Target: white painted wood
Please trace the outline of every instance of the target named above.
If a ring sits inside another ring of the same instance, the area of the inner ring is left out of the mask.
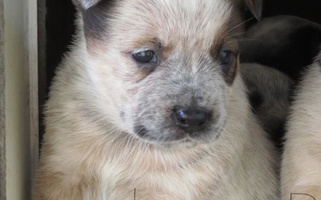
[[[37,0],[28,0],[28,6],[26,14],[28,18],[27,26],[24,28],[28,29],[26,39],[28,42],[28,49],[31,51],[28,51],[29,80],[29,91],[30,113],[30,117],[29,121],[30,125],[30,151],[31,159],[30,157],[31,165],[31,178],[35,174],[35,170],[36,170],[39,158],[39,115],[38,110],[39,106],[38,99],[38,56],[38,35],[37,4]]]
[[[31,179],[37,164],[38,156],[38,86],[37,65],[38,61],[37,40],[37,0],[3,0],[4,6],[4,17],[5,21],[4,30],[4,48],[5,92],[5,103],[6,149],[6,200],[26,200],[30,199]]]
[[[6,176],[5,147],[6,149],[5,140],[6,133],[5,130],[5,111],[4,113],[5,105],[5,87],[4,66],[4,48],[3,44],[4,38],[3,30],[4,26],[3,6],[3,2],[4,1],[0,0],[0,200],[5,200],[6,198]]]

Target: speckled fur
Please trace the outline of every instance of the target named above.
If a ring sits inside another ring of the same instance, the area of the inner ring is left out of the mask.
[[[229,48],[236,48],[236,26],[229,30],[225,28],[235,8],[230,1],[222,0],[160,0],[154,1],[132,0],[121,0],[114,4],[108,24],[108,31],[98,37],[85,39],[80,16],[79,21],[80,29],[71,53],[66,56],[58,71],[50,92],[50,97],[46,105],[46,131],[41,155],[40,168],[35,179],[33,192],[35,200],[133,200],[136,188],[136,200],[142,200],[274,200],[278,199],[277,156],[276,152],[250,110],[242,80],[238,76],[227,82],[218,63],[210,53],[213,46],[222,44]],[[202,138],[172,142],[158,140],[153,142],[137,137],[133,127],[138,123],[148,128],[150,135],[158,134],[164,137],[177,133],[173,128],[166,129],[161,125],[169,120],[168,111],[176,104],[195,105],[211,109],[218,119]],[[147,47],[155,49],[164,61],[153,72],[142,70],[132,59],[128,51]],[[239,64],[235,61],[235,73]],[[161,40],[161,46],[156,42]]]

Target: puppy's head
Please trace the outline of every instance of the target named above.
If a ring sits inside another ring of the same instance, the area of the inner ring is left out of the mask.
[[[242,31],[240,16],[238,12],[238,4],[229,0],[153,0],[149,1],[139,0],[100,1],[91,0],[74,0],[82,15],[87,46],[89,66],[88,71],[96,89],[100,94],[100,104],[105,115],[112,119],[118,128],[151,143],[168,145],[182,143],[191,145],[216,139],[223,130],[226,119],[227,90],[233,83],[238,71],[238,39]]]

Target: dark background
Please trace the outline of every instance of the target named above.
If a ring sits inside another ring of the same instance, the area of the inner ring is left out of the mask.
[[[263,12],[263,16],[265,17],[279,15],[293,15],[308,19],[317,23],[321,24],[321,1],[319,0],[265,0]]]
[[[39,75],[39,79],[43,82],[39,84],[40,108],[41,114],[42,112],[43,105],[47,96],[50,84],[56,68],[64,54],[67,50],[75,30],[74,22],[75,14],[75,10],[70,0],[46,0],[46,4],[47,10],[45,26],[46,32],[46,50],[40,48],[40,51],[45,51],[46,57],[45,67],[40,68]],[[263,11],[263,17],[275,16],[276,15],[295,15],[321,24],[321,0],[265,0]],[[44,115],[40,115],[41,128],[40,128],[43,133],[42,119]],[[251,17],[248,13],[245,17]]]

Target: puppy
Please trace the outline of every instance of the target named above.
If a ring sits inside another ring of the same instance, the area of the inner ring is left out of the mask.
[[[78,20],[79,30],[73,49],[60,66],[50,92],[50,97],[46,105],[46,131],[41,155],[40,168],[36,176],[33,195],[35,200],[210,200],[218,199],[231,200],[275,200],[279,198],[277,171],[277,154],[262,128],[258,124],[250,109],[243,83],[239,76],[238,47],[239,36],[242,31],[239,12],[240,6],[239,1],[221,0],[159,0],[155,1],[131,0],[103,1],[95,0],[73,0],[80,12]],[[262,2],[255,0],[244,1],[254,13],[259,13]]]
[[[266,18],[249,29],[245,34],[245,38],[241,43],[241,58],[242,62],[258,63],[272,67],[273,67],[288,75],[293,80],[297,83],[300,80],[301,74],[306,66],[312,64],[314,58],[317,54],[319,50],[319,46],[321,43],[321,25],[318,24],[299,17],[291,16],[276,16],[274,17]]]
[[[246,86],[248,90],[247,92],[248,96],[252,109],[254,113],[258,118],[264,129],[279,148],[283,147],[282,146],[283,138],[285,132],[284,127],[291,103],[290,99],[291,95],[291,91],[294,82],[287,76],[279,71],[270,67],[264,66],[259,64],[241,63],[241,74]]]
[[[291,114],[287,126],[286,140],[282,165],[282,200],[289,200],[292,196],[292,200],[317,200],[321,199],[321,118],[321,102],[319,98],[321,95],[321,62],[320,64],[321,52],[315,63],[309,66],[300,84],[291,109]]]

